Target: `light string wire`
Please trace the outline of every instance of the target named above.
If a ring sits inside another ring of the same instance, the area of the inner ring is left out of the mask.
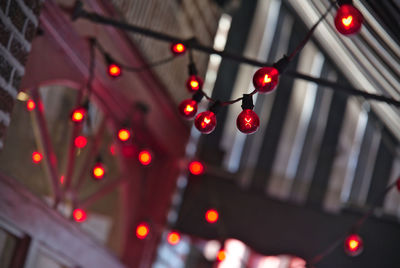
[[[93,12],[89,12],[83,9],[81,1],[77,1],[72,15],[72,19],[75,20],[79,18],[88,20],[94,23],[113,26],[113,27],[143,35],[147,37],[170,43],[181,43],[188,47],[190,52],[191,49],[200,51],[209,54],[215,54],[220,56],[223,58],[232,60],[240,63],[252,65],[258,67],[265,67],[275,65],[268,63],[248,58],[225,51],[220,51],[210,47],[200,44],[198,40],[194,38],[188,39],[183,39],[163,33],[155,31],[134,25],[129,24],[105,17]],[[290,70],[281,74],[291,77],[304,80],[337,90],[349,95],[360,96],[368,100],[374,100],[394,105],[400,108],[400,101],[390,97],[369,93],[365,90],[360,90],[349,85],[345,85],[334,82],[328,80],[310,76],[305,74]],[[329,1],[332,3],[327,10],[313,26],[308,33],[305,38],[293,52],[286,58],[290,61],[304,46],[310,39],[317,26],[322,22],[332,8],[336,3],[336,1]],[[136,72],[145,69],[157,66],[157,62],[154,62],[155,66],[151,63],[147,65],[148,67],[143,66],[139,67],[133,67],[132,70]],[[221,102],[222,107],[228,105],[241,101],[242,97],[234,100]],[[172,59],[167,58],[157,61],[161,64],[165,63]],[[205,98],[211,102],[216,102],[209,96],[205,95]],[[250,93],[253,95],[258,92]]]

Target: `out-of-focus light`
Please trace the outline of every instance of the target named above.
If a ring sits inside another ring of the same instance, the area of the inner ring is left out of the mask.
[[[174,231],[170,232],[167,236],[167,240],[169,244],[174,245],[178,244],[180,241],[180,234]]]
[[[189,166],[189,170],[191,174],[195,175],[199,175],[203,174],[204,170],[204,167],[202,163],[198,161],[194,161],[190,162]]]
[[[73,217],[76,222],[83,222],[85,221],[87,217],[86,212],[82,209],[75,209],[73,212]]]

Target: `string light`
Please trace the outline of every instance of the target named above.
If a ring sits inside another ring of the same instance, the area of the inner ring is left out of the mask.
[[[170,245],[177,245],[180,241],[180,235],[179,233],[175,231],[171,231],[167,236],[167,240]]]
[[[123,128],[118,131],[118,138],[119,140],[124,142],[128,140],[131,136],[131,133],[128,129],[124,128]]]
[[[226,258],[226,251],[224,250],[219,250],[217,254],[217,257],[216,257],[219,262],[221,262],[225,260]]]
[[[84,148],[87,144],[87,138],[83,136],[78,136],[74,139],[74,143],[77,148]]]
[[[36,105],[34,101],[30,99],[29,99],[26,104],[27,110],[29,111],[33,111],[35,109]]]
[[[359,32],[362,26],[363,20],[363,16],[359,10],[352,5],[350,4],[343,4],[338,9],[334,20],[335,26],[338,32],[344,35],[351,35]]]
[[[76,123],[81,123],[84,119],[86,115],[87,109],[83,107],[78,107],[74,109],[71,114],[71,120]]]
[[[210,223],[215,223],[217,222],[219,217],[219,212],[218,214],[217,210],[213,209],[210,209],[206,211],[205,217],[207,222]]]
[[[197,115],[195,119],[195,126],[200,132],[204,134],[208,134],[212,132],[215,128],[217,123],[216,116],[213,112],[208,110]]]
[[[142,240],[146,238],[149,235],[150,229],[148,224],[143,222],[138,225],[136,229],[136,236],[137,238]]]
[[[259,127],[260,123],[260,121],[258,115],[252,110],[254,107],[251,94],[245,94],[243,95],[242,106],[243,110],[238,116],[236,121],[237,127],[241,132],[247,134],[251,134],[257,131]]]
[[[186,86],[189,91],[190,92],[192,93],[197,91],[201,89],[203,85],[203,79],[196,75],[190,75],[186,83]]]
[[[350,256],[356,256],[362,253],[363,249],[363,241],[361,237],[359,235],[355,234],[350,234],[345,240],[344,247],[346,254],[348,254]]]
[[[36,151],[32,153],[32,159],[33,163],[37,164],[40,163],[43,158],[42,154]]]
[[[191,174],[196,175],[200,175],[204,173],[204,166],[201,162],[197,161],[193,161],[189,163],[189,170]]]
[[[173,43],[171,46],[171,50],[174,55],[181,55],[185,53],[186,51],[186,46],[182,43]]]
[[[99,157],[92,169],[92,175],[94,179],[99,180],[103,179],[103,178],[105,174],[105,169],[101,160],[100,161]]]
[[[253,84],[257,91],[261,93],[268,93],[274,90],[276,87],[278,83],[279,77],[279,72],[276,68],[272,67],[263,67],[256,71],[253,77]]]
[[[84,222],[86,220],[87,216],[86,212],[82,209],[77,208],[79,209],[74,209],[73,213],[73,217],[76,222]]]
[[[152,157],[150,152],[146,150],[142,150],[139,154],[138,158],[141,164],[146,166],[150,164],[152,160]]]
[[[187,99],[181,102],[178,108],[180,113],[184,118],[189,120],[194,118],[197,112],[198,108],[198,103],[200,102],[204,95],[200,90],[193,95],[192,99]]]

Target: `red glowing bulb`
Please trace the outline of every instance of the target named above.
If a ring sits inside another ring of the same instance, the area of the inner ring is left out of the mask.
[[[180,43],[174,43],[173,45],[172,43],[171,50],[174,55],[182,55],[186,50],[186,46],[184,44]]]
[[[112,63],[108,65],[108,73],[111,77],[115,78],[120,76],[122,72],[121,71],[121,67],[118,65],[114,63]]]
[[[198,161],[192,161],[189,165],[189,170],[191,174],[195,175],[199,175],[203,174],[204,170],[204,167],[202,163]]]
[[[99,163],[96,163],[92,169],[92,173],[93,177],[97,180],[101,180],[104,176],[105,174],[105,170],[102,163],[98,162]]]
[[[344,35],[349,35],[357,33],[360,31],[363,21],[363,16],[360,11],[353,6],[354,5],[345,4],[341,6],[340,6],[338,10],[334,20],[335,26],[338,32]]]
[[[216,117],[214,113],[210,111],[206,111],[197,115],[195,119],[195,126],[198,130],[204,134],[208,134],[212,132],[215,128],[217,123]]]
[[[172,232],[170,232],[167,237],[167,240],[169,244],[174,245],[178,244],[180,241],[180,234],[174,231]]]
[[[42,154],[38,152],[36,152],[36,151],[32,153],[32,160],[35,164],[40,163],[43,158]]]
[[[71,120],[76,123],[79,123],[83,121],[85,117],[86,113],[86,109],[82,107],[78,107],[73,110],[71,116]]]
[[[85,221],[87,217],[86,212],[82,209],[75,209],[73,212],[73,217],[76,222],[83,222]]]
[[[278,83],[279,79],[279,71],[276,69],[272,67],[263,67],[256,71],[256,72],[253,77],[253,84],[256,89],[261,93],[267,93],[273,91],[276,87]]]
[[[149,228],[149,225],[146,223],[141,223],[137,226],[136,231],[136,236],[137,238],[143,240],[141,239],[145,239],[148,235],[150,230]]]
[[[208,209],[205,215],[206,221],[209,223],[213,223],[217,222],[218,218],[219,218],[219,214],[218,214],[217,210],[213,209],[209,209],[209,211]]]
[[[183,101],[182,101],[179,106],[179,111],[182,116],[186,119],[191,119],[195,116],[197,112],[198,106],[196,101],[192,99],[187,99]]]
[[[29,112],[30,111],[31,111],[35,109],[36,105],[34,101],[30,99],[27,101],[27,102],[26,106]]]
[[[83,136],[77,136],[74,141],[75,146],[78,148],[84,148],[87,144],[87,138]]]
[[[363,241],[361,237],[359,235],[355,234],[350,234],[345,240],[344,247],[346,254],[348,254],[350,256],[355,256],[360,255],[363,249]]]
[[[190,76],[186,83],[187,88],[191,93],[194,92],[195,92],[201,89],[203,84],[203,81],[199,76],[195,75],[190,75]]]
[[[138,157],[141,164],[144,165],[149,165],[151,163],[152,159],[151,153],[149,151],[145,150],[144,150],[140,152]]]
[[[131,134],[129,130],[127,129],[120,129],[118,132],[118,137],[120,141],[127,141],[131,136]]]
[[[217,254],[217,260],[220,262],[224,261],[226,258],[226,254],[225,250],[220,250]]]
[[[251,134],[257,131],[259,127],[260,123],[259,117],[258,116],[253,110],[249,109],[245,109],[238,115],[236,123],[237,123],[237,128],[242,132],[246,134]]]

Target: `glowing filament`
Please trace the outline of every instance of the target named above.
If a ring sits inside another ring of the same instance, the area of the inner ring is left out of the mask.
[[[271,81],[271,79],[267,73],[264,77],[264,83],[270,83]]]
[[[352,16],[348,16],[347,18],[342,18],[342,22],[344,26],[349,27],[351,25],[353,18]]]

